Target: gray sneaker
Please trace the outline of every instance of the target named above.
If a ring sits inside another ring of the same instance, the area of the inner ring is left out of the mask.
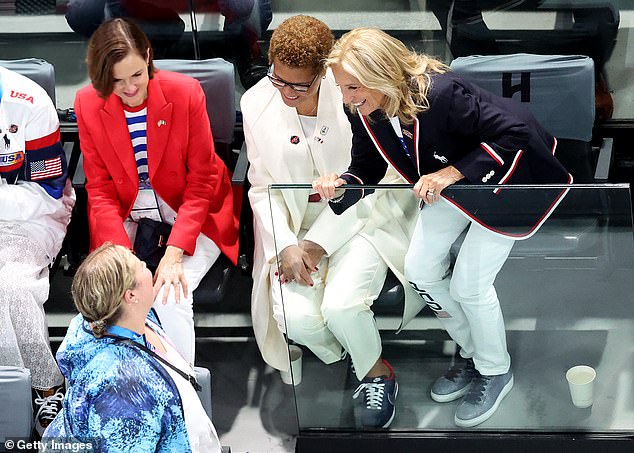
[[[431,389],[431,397],[434,401],[443,403],[452,401],[460,398],[468,392],[472,381],[478,374],[474,367],[473,359],[465,359],[457,355],[454,365],[449,368],[446,373],[435,381]]]
[[[473,427],[485,421],[493,415],[502,400],[509,392],[513,386],[514,382],[512,371],[510,369],[506,374],[489,376],[479,375],[474,378],[469,392],[457,408],[454,421],[459,427]]]

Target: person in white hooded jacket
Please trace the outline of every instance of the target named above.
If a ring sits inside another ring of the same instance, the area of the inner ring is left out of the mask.
[[[51,351],[43,304],[48,299],[49,286],[48,269],[60,250],[75,200],[68,176],[64,151],[61,145],[57,112],[45,90],[30,79],[0,66],[0,365],[29,368],[31,374],[35,409],[35,429],[40,435],[56,414],[63,398],[63,379]]]

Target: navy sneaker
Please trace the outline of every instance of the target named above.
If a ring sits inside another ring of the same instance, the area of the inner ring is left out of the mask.
[[[462,397],[468,392],[473,378],[479,374],[475,369],[472,358],[465,359],[458,355],[455,359],[454,365],[449,368],[446,373],[435,381],[431,389],[431,397],[434,401],[443,403],[453,401]]]
[[[367,377],[361,380],[353,395],[355,417],[362,427],[367,428],[387,428],[393,421],[395,414],[395,402],[398,392],[398,384],[393,370],[387,361],[382,360],[391,371],[391,376]]]
[[[494,414],[503,398],[509,393],[513,386],[514,381],[512,371],[510,370],[502,375],[479,375],[474,378],[469,392],[457,408],[454,421],[459,427],[473,427],[485,421]]]

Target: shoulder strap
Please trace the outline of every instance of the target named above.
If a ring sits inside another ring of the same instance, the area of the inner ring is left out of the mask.
[[[181,370],[150,349],[145,346],[134,341],[123,337],[119,337],[115,342],[117,344],[125,344],[134,348],[140,349],[149,354],[162,363],[169,367],[176,372],[190,383],[194,388],[197,392],[202,390],[202,388],[195,378],[195,377]]]

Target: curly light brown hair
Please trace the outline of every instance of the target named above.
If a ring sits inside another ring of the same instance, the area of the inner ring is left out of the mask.
[[[325,60],[333,47],[334,39],[332,32],[326,24],[314,17],[303,15],[298,15],[289,18],[282,22],[273,33],[270,42],[268,56],[270,65],[276,59],[286,65],[299,68],[311,68],[315,73],[323,71]]]

